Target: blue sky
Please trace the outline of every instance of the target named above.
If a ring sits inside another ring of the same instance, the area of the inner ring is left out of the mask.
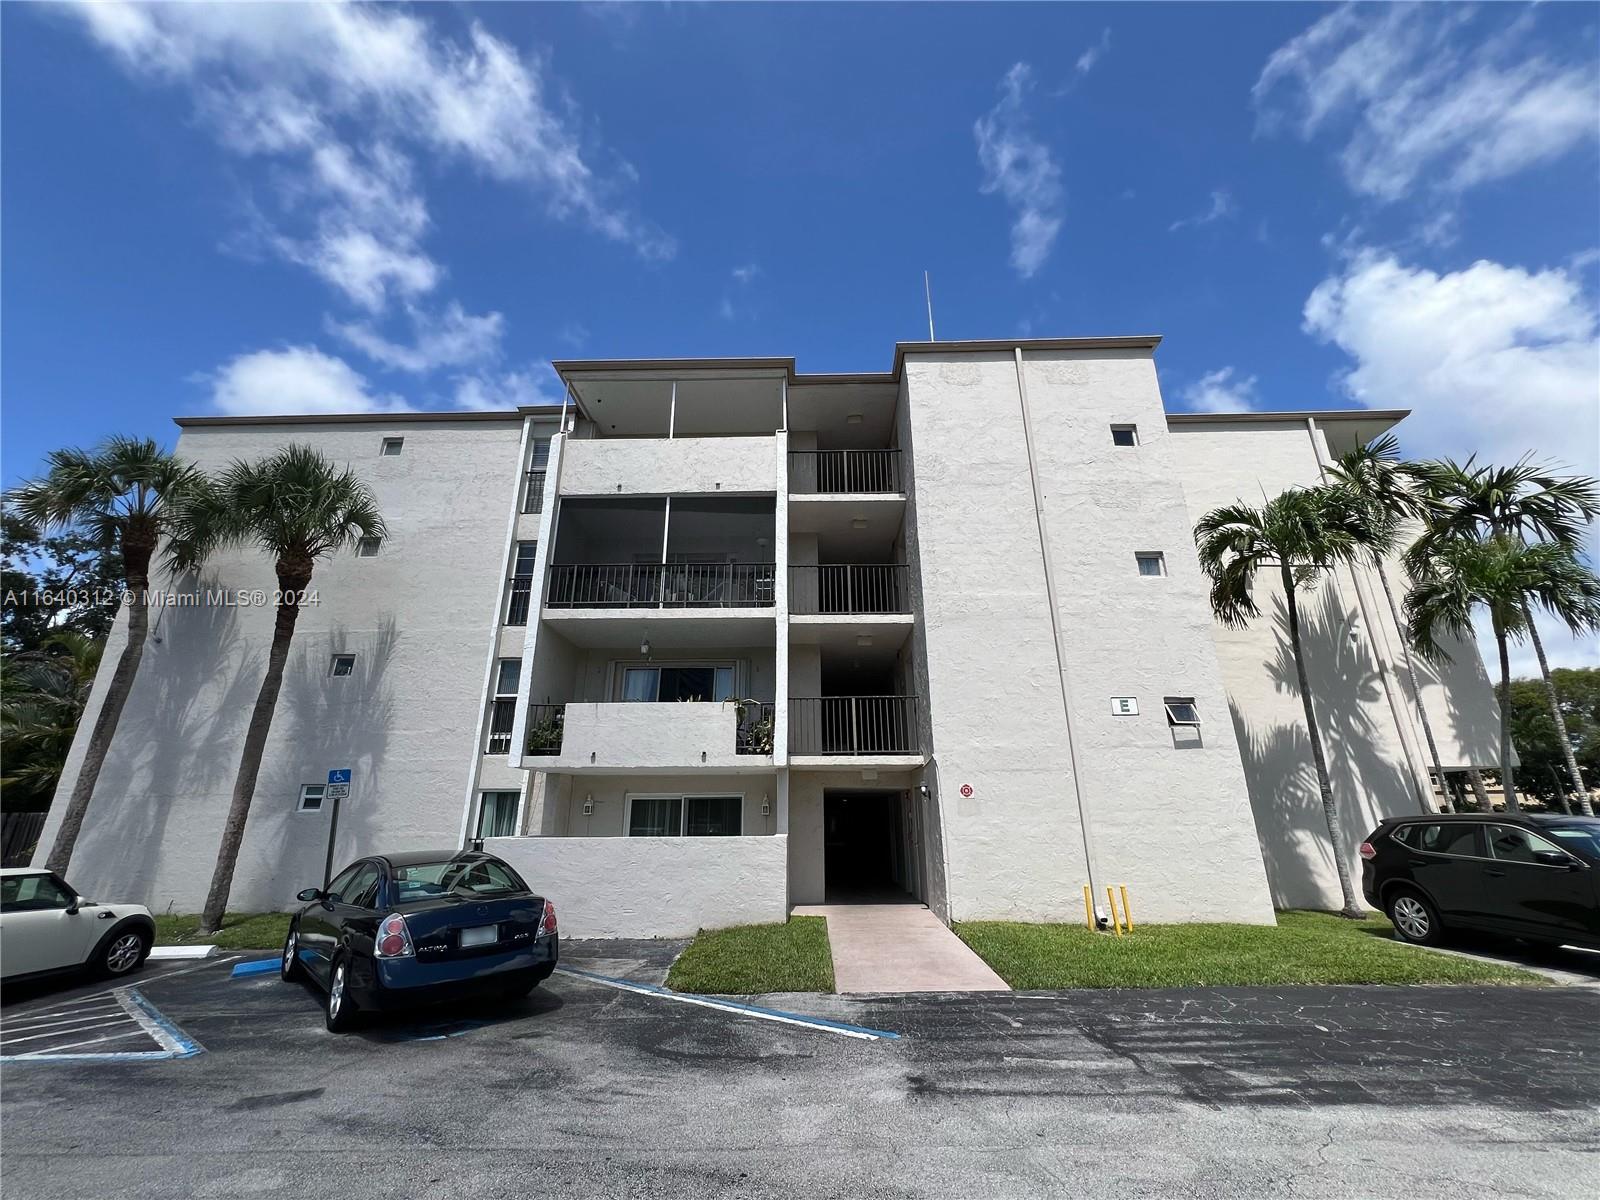
[[[941,338],[1163,333],[1158,362],[1169,408],[1312,408],[1361,404],[1415,408],[1403,431],[1412,452],[1513,456],[1526,450],[1600,470],[1598,23],[1593,6],[1346,7],[1298,5],[742,6],[12,6],[3,19],[4,481],[32,471],[44,450],[122,430],[170,439],[176,413],[500,406],[554,393],[548,359],[589,356],[794,354],[802,371],[886,369],[894,341],[926,337],[921,271],[930,270]]]

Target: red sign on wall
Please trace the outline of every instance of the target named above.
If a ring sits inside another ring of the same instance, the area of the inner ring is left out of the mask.
[[[959,790],[961,796],[965,798],[973,797],[974,791],[972,785],[963,783]]]

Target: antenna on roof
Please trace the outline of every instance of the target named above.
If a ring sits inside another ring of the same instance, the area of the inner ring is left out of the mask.
[[[929,334],[929,342],[936,341],[931,300],[931,290],[928,271],[924,270],[925,296],[927,308]]]

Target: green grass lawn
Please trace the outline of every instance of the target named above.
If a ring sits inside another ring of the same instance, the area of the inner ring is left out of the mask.
[[[1133,988],[1231,985],[1492,983],[1539,985],[1544,978],[1520,969],[1422,950],[1393,940],[1388,920],[1378,915],[1356,922],[1322,912],[1280,911],[1277,927],[1227,924],[1158,925],[1141,927],[1122,937],[1089,931],[1081,925],[968,922],[956,924],[955,932],[1015,989],[1128,987]]]
[[[227,913],[221,928],[213,935],[203,938],[196,933],[199,923],[199,914],[154,914],[157,945],[188,945],[211,944],[223,949],[280,949],[286,939],[290,917],[289,913]]]
[[[771,992],[833,992],[834,976],[825,918],[818,916],[798,916],[782,924],[764,924],[701,932],[673,964],[666,982],[670,989],[687,992],[744,995]]]

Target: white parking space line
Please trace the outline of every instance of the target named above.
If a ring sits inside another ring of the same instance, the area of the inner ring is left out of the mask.
[[[0,1037],[0,1051],[15,1044],[43,1039],[58,1038],[90,1029],[101,1028],[122,1024],[130,1019],[127,1013],[119,1012],[109,1020],[97,1020],[76,1023],[65,1029],[53,1029],[18,1037]]]
[[[11,1063],[50,1061],[146,1061],[185,1058],[200,1053],[203,1048],[157,1010],[136,988],[122,986],[95,998],[95,1005],[78,1004],[32,1014],[32,1022],[6,1022],[0,1033],[0,1062]],[[136,1046],[125,1049],[97,1049],[111,1043],[125,1042],[137,1038]]]

